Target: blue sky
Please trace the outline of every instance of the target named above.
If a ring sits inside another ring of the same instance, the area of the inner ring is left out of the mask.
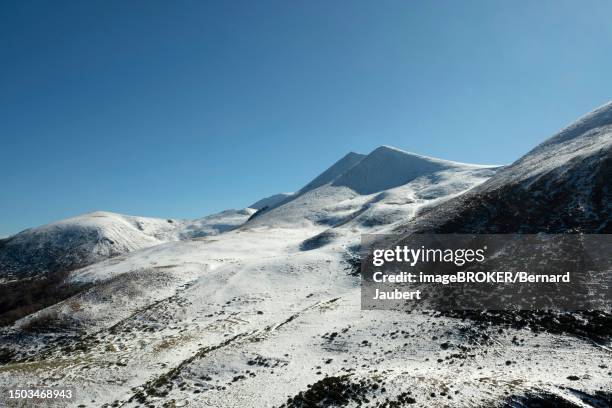
[[[0,237],[26,228],[92,210],[106,210],[137,215],[185,218],[198,217],[227,208],[240,208],[268,194],[296,190],[348,151],[367,152],[382,144],[452,160],[482,163],[509,163],[572,120],[609,100],[612,87],[612,3],[605,1],[431,1],[26,1],[0,2]]]

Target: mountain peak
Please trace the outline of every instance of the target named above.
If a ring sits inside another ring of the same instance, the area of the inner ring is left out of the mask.
[[[415,160],[433,161],[443,163],[452,163],[452,162],[443,160],[406,151],[392,146],[386,145],[381,145],[368,154],[367,157],[386,157],[390,156],[403,157],[404,159],[411,158]]]
[[[391,146],[383,145],[375,149],[358,163],[335,180],[332,185],[348,187],[360,194],[371,194],[405,184],[419,177],[439,171],[454,168],[482,167],[478,166],[460,163],[429,157],[407,152]]]
[[[349,152],[318,176],[301,189],[299,190],[298,194],[302,194],[328,183],[332,182],[348,170],[363,160],[367,156],[365,155],[353,152]]]
[[[351,151],[344,156],[339,160],[350,159],[360,159],[364,157],[365,157],[365,155]]]
[[[370,154],[377,152],[393,151],[397,152],[408,153],[398,148],[388,145],[381,145],[372,151]]]

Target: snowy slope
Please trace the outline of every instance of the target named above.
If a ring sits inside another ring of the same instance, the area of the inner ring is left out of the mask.
[[[367,156],[353,152],[350,152],[343,157],[322,173],[310,182],[299,191],[299,194],[303,194],[314,189],[334,181],[363,160]]]
[[[129,216],[107,212],[94,212],[56,222],[39,227],[26,230],[4,240],[0,249],[0,278],[6,280],[62,270],[69,270],[91,264],[107,258],[170,241],[208,235],[214,235],[244,223],[255,210],[230,210],[196,220],[189,221]]]
[[[259,209],[258,216],[275,208],[290,202],[317,188],[330,183],[337,179],[338,177],[361,161],[366,156],[353,152],[349,152],[327,169],[295,193],[288,194],[284,197],[281,196],[284,194],[278,194],[259,201],[249,207]]]
[[[473,325],[468,321],[422,313],[360,311],[359,279],[350,275],[340,244],[312,251],[300,251],[300,241],[317,231],[316,227],[300,229],[259,228],[246,231],[235,230],[218,237],[165,244],[129,254],[124,259],[106,261],[74,273],[74,279],[98,282],[91,290],[37,314],[72,325],[80,324],[84,334],[75,338],[37,335],[4,338],[5,344],[18,341],[22,350],[33,350],[23,362],[0,366],[0,383],[29,382],[57,385],[68,382],[79,386],[78,403],[96,406],[117,402],[121,406],[173,406],[265,407],[278,406],[316,386],[324,396],[357,384],[357,395],[350,394],[345,406],[357,406],[362,394],[370,401],[400,400],[407,393],[421,406],[448,407],[450,395],[454,406],[494,406],[511,395],[522,395],[533,390],[550,392],[573,401],[581,395],[595,396],[597,391],[611,390],[606,368],[598,368],[609,359],[608,350],[593,345],[589,340],[548,333],[535,336],[529,330]],[[18,323],[26,325],[35,315]],[[568,387],[579,390],[578,394],[568,391]],[[318,395],[311,391],[306,398]]]
[[[496,169],[459,164],[414,171],[409,167],[398,169],[409,172],[409,183],[379,193],[362,195],[347,186],[332,185],[336,180],[354,167],[354,163],[341,173],[336,163],[334,170],[326,172],[296,197],[238,228],[220,235],[163,243],[99,262],[73,272],[70,282],[89,285],[87,291],[20,320],[4,336],[17,353],[28,350],[43,359],[62,359],[58,373],[84,386],[86,396],[97,403],[131,399],[149,381],[178,366],[192,367],[187,362],[210,347],[214,348],[236,337],[270,338],[260,351],[250,350],[262,382],[267,383],[278,375],[294,378],[294,388],[278,389],[249,402],[242,400],[239,392],[231,392],[229,402],[215,404],[221,406],[268,406],[281,403],[290,392],[296,392],[309,381],[318,377],[314,364],[326,354],[314,351],[311,344],[284,369],[286,357],[276,356],[272,348],[285,349],[290,345],[285,338],[296,338],[305,329],[319,336],[346,323],[334,307],[337,301],[349,310],[358,310],[358,283],[345,259],[349,248],[359,240],[358,232],[382,231],[401,219],[413,218],[419,208],[446,200],[486,180]],[[69,344],[83,346],[93,381],[86,385],[71,374],[80,371],[80,352],[61,352],[50,344],[44,334],[48,323],[78,335],[78,339],[67,340]],[[370,338],[377,325],[351,312],[346,313],[360,325],[363,339]],[[309,248],[305,243],[330,229],[340,232],[324,246]],[[234,377],[239,366],[244,364],[231,355],[218,375]],[[10,368],[5,372],[15,379],[40,374]],[[195,359],[192,368],[199,372],[212,362]],[[278,374],[268,377],[266,364],[277,366]],[[110,386],[96,379],[112,378],[118,385]],[[288,323],[302,315],[305,320],[294,327]],[[200,407],[207,402],[195,400],[193,404]],[[31,332],[30,338],[15,334]],[[413,155],[405,154],[407,161],[413,161]],[[248,387],[262,387],[257,381]]]
[[[280,203],[295,194],[293,193],[279,193],[268,197],[263,198],[248,206],[248,208],[252,208],[258,210],[260,210],[264,208],[268,208],[276,206]]]
[[[175,234],[176,225],[166,220],[127,216],[105,212],[94,212],[53,223],[40,227],[26,230],[11,237],[0,250],[0,269],[4,275],[15,276],[33,275],[52,269],[61,268],[70,269],[92,263],[102,259],[161,243],[172,239]]]
[[[333,181],[332,185],[347,187],[360,194],[367,195],[403,185],[419,177],[445,170],[462,170],[480,168],[488,166],[472,165],[437,159],[406,152],[389,146],[381,146],[373,151],[357,164],[341,174],[338,178]]]
[[[252,208],[247,208],[240,210],[226,210],[218,213],[203,217],[199,219],[183,221],[178,230],[177,230],[179,239],[188,239],[219,234],[237,227],[241,225],[249,219],[256,211]]]
[[[258,214],[242,228],[253,226],[306,225],[311,223],[332,227],[344,224],[358,217],[365,224],[390,224],[392,220],[409,220],[422,207],[440,202],[463,192],[487,180],[497,171],[498,167],[467,164],[431,158],[410,153],[382,145],[366,156],[356,156],[352,153],[343,158],[289,199],[266,211]],[[347,158],[351,158],[350,164],[346,162]],[[354,164],[354,158],[360,159]]]
[[[4,364],[0,366],[0,385],[18,384],[75,385],[79,390],[74,406],[188,406],[192,407],[423,406],[519,406],[520,401],[536,401],[570,407],[609,406],[612,387],[610,380],[610,337],[595,338],[566,332],[562,324],[536,333],[534,327],[458,318],[427,312],[361,311],[359,281],[346,257],[361,233],[397,230],[424,231],[442,228],[491,229],[493,225],[502,225],[496,214],[522,189],[537,188],[542,198],[550,194],[557,201],[528,202],[538,216],[555,203],[569,203],[584,190],[590,192],[593,217],[610,217],[605,207],[596,206],[607,193],[603,181],[607,135],[599,149],[589,145],[590,136],[581,133],[572,156],[536,174],[537,167],[499,170],[493,168],[446,162],[382,148],[359,169],[366,157],[317,186],[223,234],[163,243],[90,265],[71,273],[70,281],[89,284],[88,289],[71,298],[26,317],[2,333]],[[565,138],[539,158],[562,156],[575,138]],[[553,195],[559,190],[574,189],[566,202]],[[512,215],[517,228],[534,219]],[[388,172],[389,183],[368,172]],[[389,168],[375,159],[392,155]],[[484,216],[482,224],[473,223],[472,214]],[[587,132],[606,132],[604,124]],[[542,221],[555,223],[554,213]]]
[[[486,182],[455,200],[450,201],[422,217],[416,223],[404,224],[398,231],[430,231],[507,233],[514,232],[565,232],[612,233],[612,189],[610,185],[612,178],[612,103],[608,103],[581,118],[541,144],[511,165],[504,168]]]
[[[483,187],[490,190],[504,184],[523,182],[534,182],[540,176],[554,172],[560,173],[565,172],[581,161],[586,160],[590,157],[603,157],[612,148],[612,101],[596,109],[565,128],[532,150],[507,168]]]

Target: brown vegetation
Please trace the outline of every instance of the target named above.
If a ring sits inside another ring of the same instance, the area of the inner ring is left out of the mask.
[[[61,272],[51,273],[45,276],[25,279],[8,283],[0,284],[0,326],[5,326],[14,323],[16,320],[64,300],[87,288],[83,285],[69,284],[65,281],[69,271],[63,271]]]

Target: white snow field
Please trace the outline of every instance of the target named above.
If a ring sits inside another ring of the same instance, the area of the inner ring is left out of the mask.
[[[596,406],[595,394],[612,392],[611,344],[587,338],[482,324],[429,312],[362,311],[360,307],[360,282],[352,264],[362,233],[390,232],[418,220],[422,211],[432,209],[486,182],[496,183],[496,173],[516,174],[498,167],[464,164],[426,157],[383,146],[366,156],[350,153],[299,191],[256,203],[256,209],[206,218],[198,222],[155,220],[97,213],[85,216],[87,225],[113,219],[105,234],[121,248],[121,253],[71,272],[69,282],[85,285],[82,293],[21,319],[2,333],[5,348],[11,352],[11,360],[0,366],[0,385],[27,384],[77,387],[75,406],[174,407],[368,406],[478,407],[501,406],[511,397],[539,393],[574,407]],[[594,131],[593,149],[609,149],[610,134],[598,135],[602,126],[588,127],[588,117],[555,136],[564,146],[563,154],[571,155],[572,138]],[[535,150],[540,153],[529,175],[553,160],[563,160],[544,144]],[[28,330],[39,321],[52,322],[62,330]],[[108,249],[93,247],[89,251],[107,253]]]

